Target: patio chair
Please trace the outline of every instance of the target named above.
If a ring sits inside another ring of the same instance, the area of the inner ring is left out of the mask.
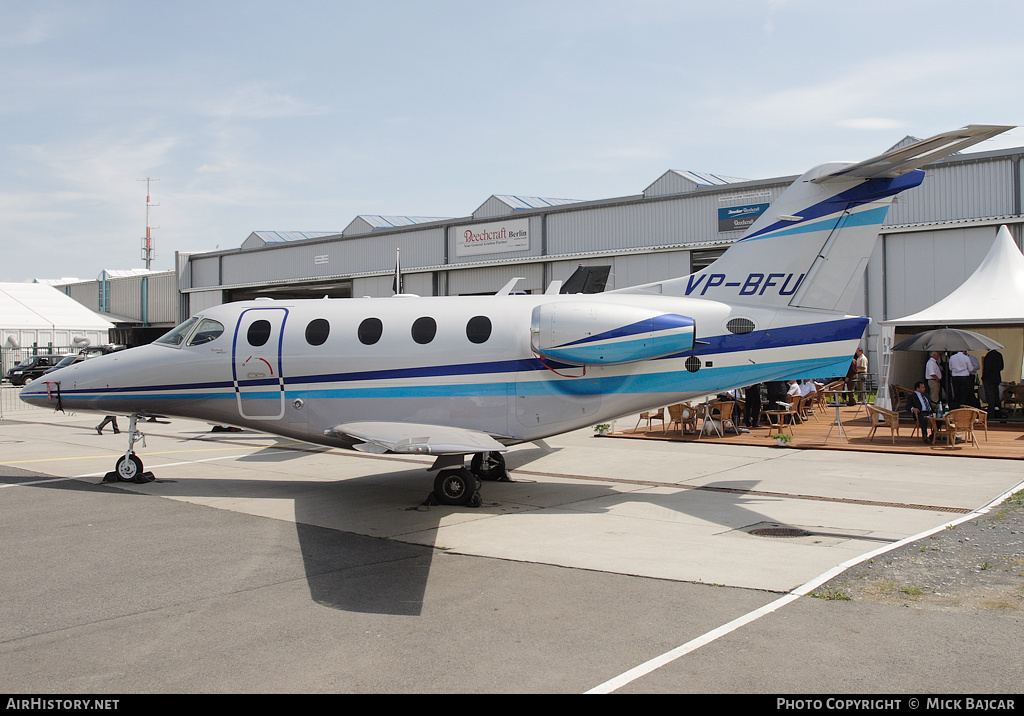
[[[899,415],[897,412],[885,409],[874,405],[869,404],[865,406],[866,408],[871,428],[868,436],[869,440],[873,440],[874,434],[879,428],[883,429],[887,427],[891,430],[892,443],[896,445],[896,439],[899,435]]]
[[[638,422],[634,429],[635,433],[642,421],[647,420],[646,432],[651,430],[651,424],[653,420],[661,420],[664,433],[666,431],[666,427],[664,417],[664,408],[659,408],[658,410],[642,412],[639,416]]]
[[[710,404],[709,418],[720,420],[723,432],[727,429],[727,422],[729,426],[730,424],[733,431],[738,434],[739,432],[733,420],[733,416],[736,403],[735,401],[723,401]]]
[[[682,403],[668,406],[669,415],[670,417],[669,430],[671,430],[673,425],[677,425],[681,433],[696,432],[697,428],[697,411],[688,403]]]
[[[973,408],[961,408],[949,411],[946,415],[946,432],[948,445],[952,447],[956,446],[956,441],[962,434],[964,442],[971,441],[975,447],[980,448],[974,433],[975,415]]]
[[[1024,384],[1011,384],[1005,389],[1003,402],[1009,414],[1013,414],[1019,410],[1024,410]]]
[[[988,414],[986,410],[978,408],[970,407],[970,410],[974,411],[975,414],[974,419],[974,424],[976,428],[979,427],[984,430],[986,443],[988,440],[987,424],[988,418]]]

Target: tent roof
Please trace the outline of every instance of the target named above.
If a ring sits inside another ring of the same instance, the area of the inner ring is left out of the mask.
[[[986,257],[972,275],[965,280],[963,284],[948,296],[920,312],[901,318],[882,322],[883,325],[952,325],[1013,324],[1024,323],[1024,257],[1014,241],[1007,227],[1003,225],[997,233],[996,239]]]
[[[10,330],[55,329],[82,330],[109,330],[114,325],[57,289],[41,283],[0,283],[0,328]]]

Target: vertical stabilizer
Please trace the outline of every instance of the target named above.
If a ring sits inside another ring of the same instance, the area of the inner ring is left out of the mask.
[[[700,272],[683,277],[622,290],[623,292],[650,293],[711,299],[729,303],[780,307],[787,306],[839,312],[847,311],[894,197],[922,183],[925,173],[918,167],[1012,128],[1007,126],[970,125],[858,163],[836,162],[815,167],[796,180],[718,260]]]

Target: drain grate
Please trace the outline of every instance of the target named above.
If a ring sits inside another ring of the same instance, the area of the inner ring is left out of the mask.
[[[814,533],[801,529],[788,527],[767,527],[750,530],[749,534],[758,536],[782,538],[789,538],[810,536]]]

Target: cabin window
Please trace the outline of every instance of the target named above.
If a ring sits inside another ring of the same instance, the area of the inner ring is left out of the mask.
[[[487,341],[491,335],[492,325],[490,319],[485,316],[475,316],[468,321],[466,329],[467,338],[474,344],[481,344]]]
[[[420,344],[426,344],[431,342],[434,338],[436,334],[436,323],[434,319],[429,317],[422,317],[417,319],[413,324],[411,332],[414,341]]]
[[[249,327],[247,333],[247,340],[250,345],[256,347],[262,346],[266,344],[270,337],[272,329],[269,320],[260,319],[253,322]]]
[[[308,324],[305,330],[305,338],[308,344],[315,346],[323,345],[326,341],[330,332],[330,323],[325,319],[315,319]]]
[[[210,342],[222,335],[224,331],[224,326],[220,322],[210,319],[203,319],[199,324],[196,330],[186,345],[195,346]]]
[[[372,345],[378,342],[382,335],[382,323],[380,319],[376,318],[367,318],[361,322],[358,328],[358,337],[361,343],[368,345]]]

